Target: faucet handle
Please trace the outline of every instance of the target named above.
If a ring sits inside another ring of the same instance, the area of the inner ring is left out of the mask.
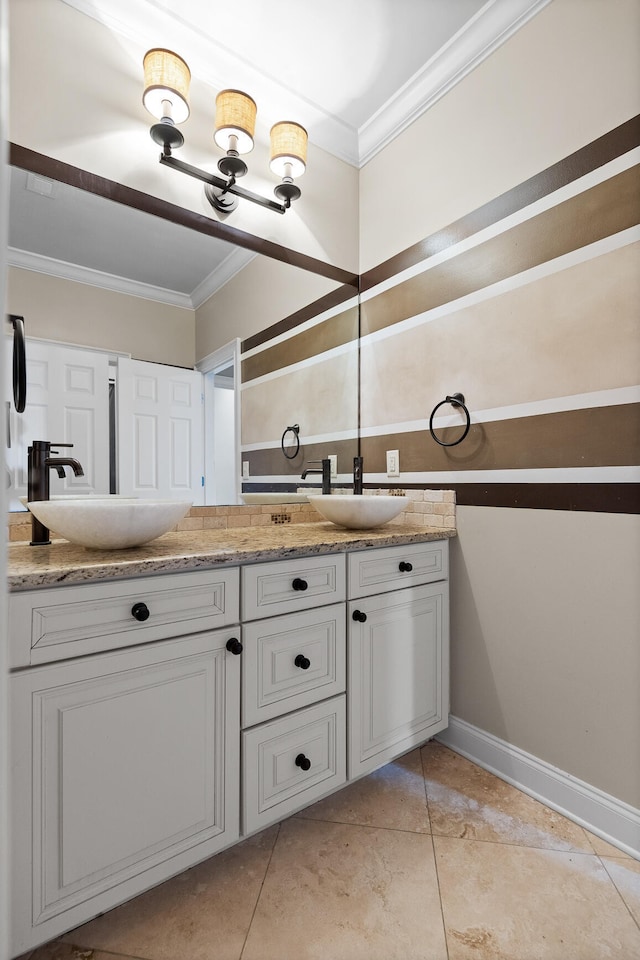
[[[58,454],[58,449],[54,450],[53,447],[60,448],[64,447],[65,448],[73,448],[74,444],[72,443],[58,443],[52,441],[50,444],[50,452],[54,454]]]

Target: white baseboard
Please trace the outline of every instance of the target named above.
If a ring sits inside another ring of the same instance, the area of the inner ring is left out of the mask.
[[[448,728],[437,735],[438,741],[585,828],[635,858],[640,859],[640,811],[621,801],[518,748],[458,718],[451,716]]]

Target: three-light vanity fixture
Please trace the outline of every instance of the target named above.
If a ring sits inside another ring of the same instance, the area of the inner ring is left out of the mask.
[[[236,181],[247,173],[247,166],[239,155],[249,153],[253,147],[257,108],[254,100],[244,92],[232,89],[222,90],[217,96],[214,141],[226,154],[216,164],[225,180],[173,157],[172,150],[184,145],[184,138],[177,126],[188,118],[190,112],[188,99],[191,74],[188,65],[180,56],[166,49],[152,48],[144,57],[144,87],[143,102],[147,110],[159,121],[152,126],[150,132],[152,139],[163,147],[160,162],[204,182],[207,198],[215,210],[227,214],[236,208],[239,196],[279,213],[285,213],[292,201],[300,197],[302,191],[293,181],[304,173],[306,164],[307,132],[300,124],[290,121],[281,121],[271,127],[270,169],[282,179],[274,191],[278,202],[265,198],[238,185]]]

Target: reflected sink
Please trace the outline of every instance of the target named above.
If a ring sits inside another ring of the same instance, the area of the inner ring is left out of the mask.
[[[192,505],[192,501],[180,500],[159,500],[115,497],[78,497],[68,496],[45,501],[27,502],[28,509],[52,532],[76,544],[95,549],[115,550],[142,545],[169,531],[185,516]]]
[[[394,518],[404,510],[409,502],[409,498],[405,496],[390,496],[380,495],[364,496],[348,494],[350,495],[325,495],[309,496],[308,500],[324,518],[338,525],[353,529],[360,529],[376,527],[385,523]]]

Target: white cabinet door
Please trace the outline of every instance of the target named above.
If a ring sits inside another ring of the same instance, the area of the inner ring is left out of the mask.
[[[448,583],[443,581],[349,602],[349,779],[356,778],[379,767],[444,729],[448,723],[449,698],[448,611]]]
[[[195,505],[204,503],[203,473],[204,465],[202,374],[196,371],[147,362],[118,358],[118,419],[119,493],[128,496],[192,499]]]
[[[82,922],[220,850],[239,836],[239,710],[240,658],[227,652],[225,644],[238,628],[227,628],[124,652],[101,655],[34,669],[11,676],[12,711],[13,859],[13,952],[18,954]]]
[[[27,402],[25,410],[21,415],[10,409],[10,446],[7,451],[7,463],[10,485],[10,509],[22,509],[17,499],[27,495],[27,448],[34,439],[74,444],[72,450],[60,450],[60,456],[72,456],[81,462],[85,476],[77,477],[68,469],[64,479],[60,479],[55,471],[50,471],[51,494],[68,494],[109,493],[109,379],[108,356],[102,353],[28,339],[26,345],[27,367]]]

